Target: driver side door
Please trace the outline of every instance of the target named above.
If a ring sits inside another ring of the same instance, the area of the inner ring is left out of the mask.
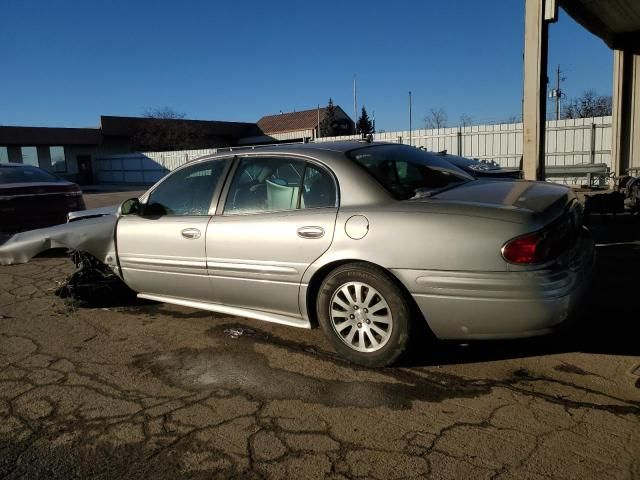
[[[119,262],[124,280],[133,290],[143,294],[206,301],[210,299],[211,289],[207,273],[205,238],[207,226],[215,209],[222,185],[230,164],[229,157],[190,164],[173,172],[150,193],[146,202],[142,204],[140,214],[123,216],[118,220],[116,237]]]

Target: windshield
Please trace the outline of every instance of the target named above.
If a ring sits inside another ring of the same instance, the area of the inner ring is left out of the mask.
[[[28,166],[0,166],[0,184],[25,183],[48,182],[62,182],[63,180],[39,168]]]
[[[416,148],[404,145],[376,145],[350,151],[347,155],[366,170],[398,200],[403,200],[428,197],[439,191],[473,180],[471,176],[440,157]]]

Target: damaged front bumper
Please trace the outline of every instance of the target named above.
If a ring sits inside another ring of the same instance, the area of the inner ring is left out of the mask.
[[[114,212],[86,210],[71,218],[69,223],[18,233],[8,237],[0,238],[0,265],[7,265],[19,263],[25,263],[38,254],[53,248],[68,248],[87,252],[114,270],[117,264],[114,235],[117,218]]]

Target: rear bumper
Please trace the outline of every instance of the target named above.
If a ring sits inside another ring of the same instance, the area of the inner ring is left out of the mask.
[[[0,201],[0,233],[10,234],[58,225],[67,222],[67,214],[71,211],[85,210],[85,204],[81,195],[70,196],[63,194],[51,194],[46,196],[21,197],[15,200]]]
[[[392,270],[408,289],[434,334],[440,339],[498,339],[530,337],[550,333],[576,311],[590,283],[595,257],[593,242],[585,234],[574,250],[550,268],[515,272],[482,272],[436,271],[400,269]]]

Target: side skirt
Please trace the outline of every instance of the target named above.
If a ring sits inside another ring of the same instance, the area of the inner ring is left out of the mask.
[[[138,298],[161,302],[174,304],[236,316],[238,316],[260,320],[294,327],[311,329],[310,322],[301,318],[249,309],[218,304],[165,296],[146,294],[137,294]]]

